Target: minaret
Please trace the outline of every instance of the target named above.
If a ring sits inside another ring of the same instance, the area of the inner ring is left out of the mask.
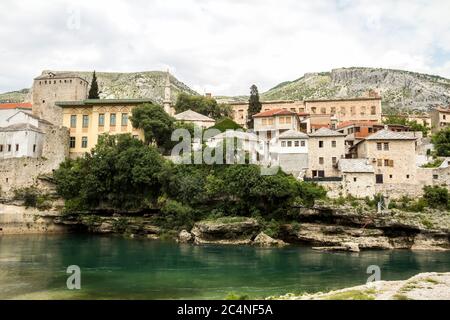
[[[164,94],[164,98],[163,105],[164,109],[169,115],[173,116],[174,114],[174,109],[172,108],[171,93],[171,87],[169,70],[167,70],[166,77]]]

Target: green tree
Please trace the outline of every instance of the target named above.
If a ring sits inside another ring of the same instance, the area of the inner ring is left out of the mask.
[[[226,117],[219,121],[213,126],[209,129],[217,129],[222,132],[224,132],[227,130],[239,130],[237,129],[243,130],[243,128],[238,124],[231,119]]]
[[[107,135],[100,136],[97,146],[83,157],[75,160],[66,160],[54,174],[58,194],[66,200],[66,207],[73,211],[91,210],[101,208],[105,209],[138,210],[153,207],[160,194],[161,185],[159,176],[162,170],[164,161],[155,148],[147,145],[128,134],[111,136]]]
[[[250,96],[249,101],[248,114],[247,125],[249,129],[253,129],[254,125],[253,120],[253,116],[261,111],[262,105],[260,101],[259,100],[259,94],[256,85],[252,85],[250,89]]]
[[[436,152],[437,156],[447,157],[450,156],[450,128],[446,128],[441,130],[432,136],[432,141],[435,147]]]
[[[435,186],[425,186],[423,190],[424,190],[424,196],[423,196],[429,206],[433,208],[447,208],[449,205],[449,198],[450,200],[448,189],[443,187]]]
[[[170,145],[171,135],[175,127],[175,119],[166,113],[161,106],[148,103],[133,108],[131,120],[133,127],[144,130],[145,140],[147,144],[155,143],[158,147],[165,148]]]
[[[88,97],[90,99],[99,99],[99,90],[97,81],[96,72],[94,71]]]
[[[177,113],[179,113],[191,109],[191,110],[212,118],[217,120],[231,115],[231,107],[224,104],[218,104],[214,98],[197,95],[190,95],[183,93],[178,95],[176,103],[174,107]]]
[[[419,131],[423,133],[423,134],[425,138],[428,134],[430,129],[428,127],[418,123],[416,120],[411,121],[407,120],[408,119],[403,116],[394,114],[393,115],[389,115],[383,122],[384,124],[399,125],[409,126],[411,130],[415,131]]]

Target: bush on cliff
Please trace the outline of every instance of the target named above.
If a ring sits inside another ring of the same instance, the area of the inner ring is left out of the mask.
[[[423,190],[424,190],[424,195],[423,197],[431,208],[441,208],[443,209],[450,208],[450,204],[449,200],[450,198],[449,193],[447,188],[436,186],[425,186]]]

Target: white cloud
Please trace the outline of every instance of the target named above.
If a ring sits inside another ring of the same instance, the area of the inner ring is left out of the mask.
[[[8,91],[30,86],[32,79],[44,69],[73,70],[125,71],[164,70],[168,67],[181,80],[199,92],[211,92],[216,95],[230,95],[247,94],[251,84],[256,83],[262,92],[283,81],[295,79],[307,72],[325,71],[340,67],[361,66],[405,69],[450,77],[450,22],[446,16],[450,9],[450,0],[414,1],[325,0],[307,1],[289,0],[277,1],[273,0],[219,1],[203,0],[167,1],[159,0],[61,1],[1,0],[0,5],[0,17],[2,24],[0,31],[0,91]]]

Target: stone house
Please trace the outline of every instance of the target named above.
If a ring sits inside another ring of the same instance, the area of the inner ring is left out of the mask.
[[[433,110],[430,112],[431,122],[431,128],[433,133],[435,133],[443,129],[443,128],[447,128],[450,127],[450,107],[448,108],[437,108]]]
[[[392,185],[407,185],[416,184],[416,142],[417,138],[412,135],[401,132],[395,132],[384,129],[369,136],[354,146],[356,157],[368,160],[375,170],[375,181],[378,189],[382,192],[385,186]]]
[[[174,118],[178,121],[182,122],[191,123],[202,128],[207,128],[211,127],[215,125],[215,120],[211,118],[196,112],[189,109],[185,111],[178,114],[174,115]]]
[[[345,134],[326,128],[321,128],[318,130],[309,134],[309,145],[308,158],[309,168],[306,175],[309,178],[318,178],[323,179],[341,177],[340,173],[337,168],[338,160],[345,158]]]
[[[367,159],[341,159],[338,163],[338,168],[342,175],[342,196],[346,197],[350,195],[358,198],[373,197],[375,194],[375,181],[374,168]]]

